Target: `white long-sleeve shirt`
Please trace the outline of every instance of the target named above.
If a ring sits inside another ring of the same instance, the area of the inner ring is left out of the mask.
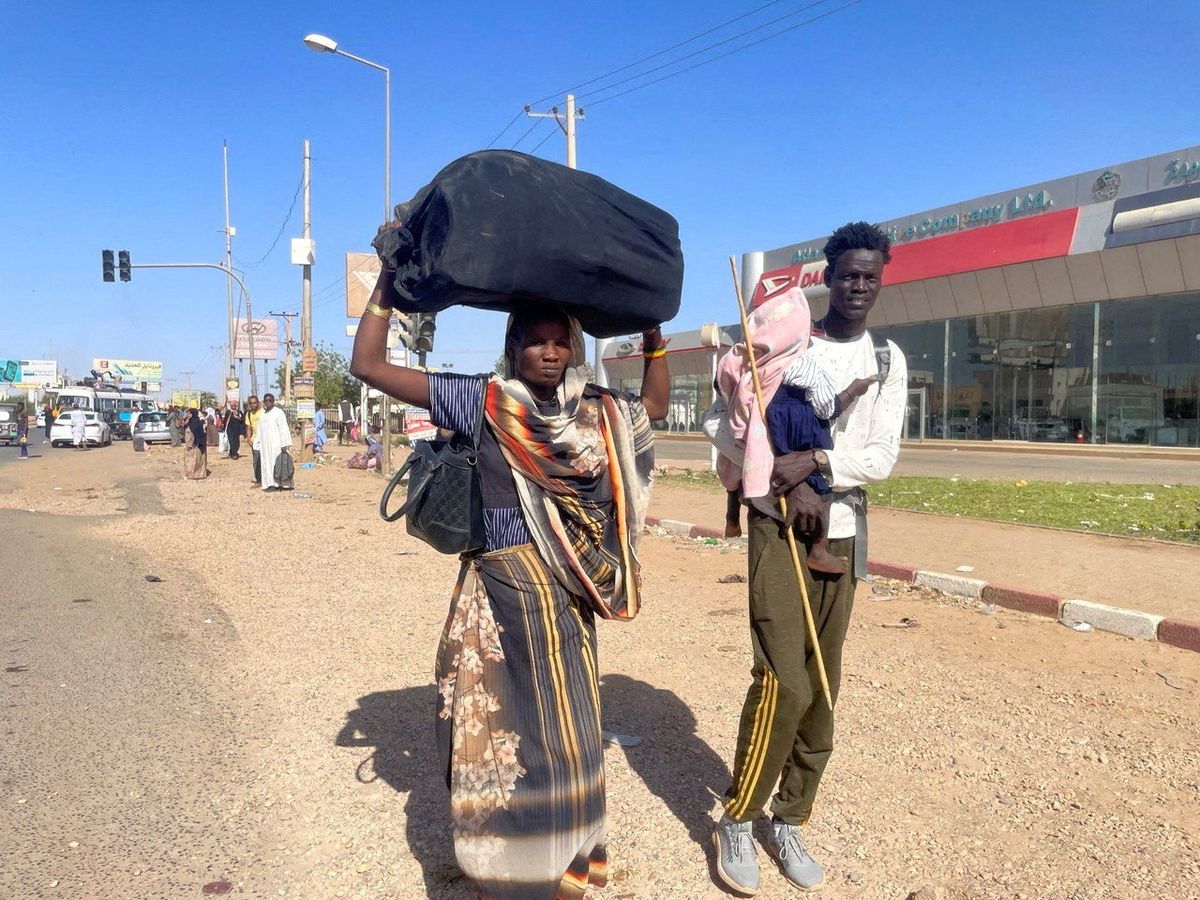
[[[871,387],[866,394],[852,402],[832,424],[833,449],[826,451],[830,468],[829,480],[834,490],[845,490],[885,479],[890,473],[897,458],[906,402],[907,366],[903,353],[895,343],[887,341],[892,351],[889,373],[885,384]],[[873,343],[868,332],[851,341],[837,341],[815,336],[808,351],[828,374],[837,393],[843,390],[854,380],[878,374],[878,365]],[[706,413],[703,428],[721,453],[740,465],[743,452],[729,432],[723,401],[719,401]],[[829,538],[847,538],[855,535],[855,511],[851,501],[844,498],[833,503],[830,514]]]
[[[826,420],[832,419],[836,411],[837,391],[828,372],[818,359],[808,352],[801,352],[793,361],[785,372],[783,381],[786,385],[805,388],[808,401],[819,418]]]

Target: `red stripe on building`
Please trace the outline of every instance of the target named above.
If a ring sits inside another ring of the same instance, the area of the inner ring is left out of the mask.
[[[1079,210],[1072,208],[1023,219],[968,230],[895,247],[892,251],[892,261],[885,269],[884,284],[897,284],[1011,264],[1069,255]]]

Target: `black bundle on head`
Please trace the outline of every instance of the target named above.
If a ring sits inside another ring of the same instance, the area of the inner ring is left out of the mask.
[[[891,242],[887,235],[875,225],[862,221],[848,223],[835,230],[827,242],[823,250],[830,274],[835,270],[838,257],[851,250],[862,250],[877,251],[881,253],[885,264],[891,261]]]

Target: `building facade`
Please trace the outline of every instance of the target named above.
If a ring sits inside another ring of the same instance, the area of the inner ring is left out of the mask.
[[[909,407],[905,438],[1135,444],[1194,448],[1200,446],[1200,148],[1190,148],[974,199],[879,224],[893,239],[893,259],[872,317],[872,330],[893,339],[906,353],[909,367]],[[754,304],[796,285],[803,288],[817,318],[825,312],[823,236],[773,250],[743,254],[743,283]],[[691,431],[711,394],[711,374],[704,385],[684,359],[716,356],[687,331],[671,342],[688,374],[675,376],[677,355],[671,354],[673,380],[679,376],[679,414],[673,430]],[[610,343],[603,355],[613,383],[633,385],[637,376]],[[722,343],[738,336],[735,328],[722,330]]]

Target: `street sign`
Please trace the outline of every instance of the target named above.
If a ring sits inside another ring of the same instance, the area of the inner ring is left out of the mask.
[[[315,372],[318,368],[318,358],[316,348],[309,347],[303,350],[302,359],[302,371],[307,372]]]
[[[296,415],[298,420],[311,420],[315,418],[315,400],[311,399],[297,399],[296,404]]]
[[[235,378],[228,378],[225,382],[226,389],[229,391],[236,391],[239,389],[240,385],[239,379]]]
[[[293,379],[293,384],[294,394],[297,399],[311,399],[315,398],[315,378],[299,376]]]

